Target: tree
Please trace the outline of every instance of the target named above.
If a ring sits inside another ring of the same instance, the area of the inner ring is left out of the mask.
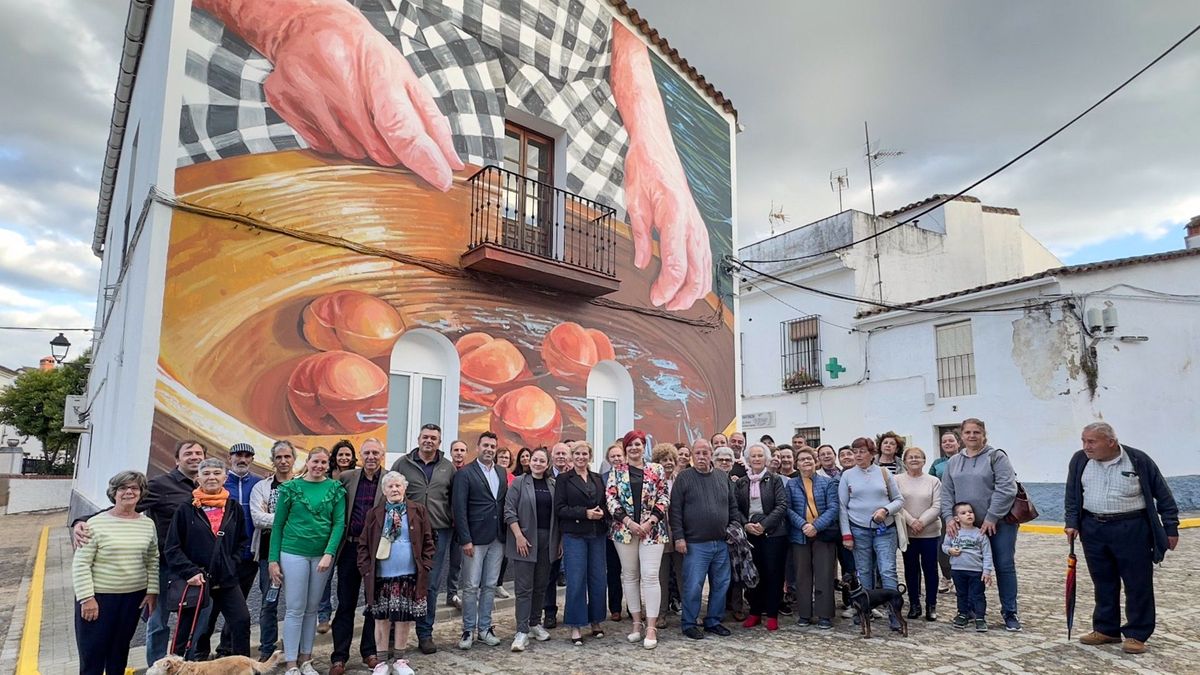
[[[48,473],[72,473],[79,434],[62,431],[66,396],[86,393],[87,365],[90,361],[90,353],[86,353],[73,361],[52,370],[28,370],[20,374],[10,386],[0,391],[0,422],[14,427],[19,434],[37,438],[42,444]]]

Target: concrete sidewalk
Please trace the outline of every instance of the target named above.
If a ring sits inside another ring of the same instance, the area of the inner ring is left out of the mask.
[[[442,608],[435,632],[440,652],[424,657],[411,644],[407,656],[418,673],[611,673],[622,672],[660,673],[775,672],[802,668],[812,672],[927,673],[1197,672],[1196,645],[1200,643],[1200,554],[1200,530],[1185,530],[1179,547],[1156,573],[1158,629],[1149,644],[1151,652],[1139,657],[1126,656],[1115,647],[1088,647],[1066,640],[1063,607],[1066,544],[1061,536],[1021,533],[1018,545],[1021,615],[1026,630],[1008,634],[999,626],[995,590],[987,592],[992,630],[986,634],[955,632],[948,623],[954,612],[953,594],[939,596],[939,622],[912,621],[908,639],[877,629],[875,640],[863,640],[848,620],[837,620],[833,632],[797,627],[790,617],[781,617],[781,630],[771,635],[760,627],[748,630],[726,621],[734,636],[691,641],[680,636],[678,617],[670,616],[670,628],[661,631],[658,649],[650,652],[625,640],[630,622],[604,623],[607,635],[598,641],[588,638],[584,647],[572,647],[565,628],[554,629],[552,641],[532,644],[524,655],[507,651],[514,629],[512,601],[498,601],[495,613],[497,635],[505,642],[499,647],[478,646],[467,652],[456,648],[461,623]],[[70,570],[71,551],[66,528],[52,528],[48,546],[38,665],[41,673],[61,675],[76,672]],[[1091,586],[1081,554],[1075,637],[1090,630]],[[330,635],[317,636],[316,667],[323,673],[329,666]],[[144,668],[144,649],[134,646],[130,664]],[[354,649],[350,672],[366,673]]]

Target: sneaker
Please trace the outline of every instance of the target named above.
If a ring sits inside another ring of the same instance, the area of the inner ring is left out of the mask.
[[[817,624],[817,628],[821,630],[831,630],[833,627],[833,622],[829,619],[820,619]]]
[[[394,675],[415,675],[414,671],[408,663],[407,660],[401,659],[396,659],[392,666]]]
[[[495,587],[495,597],[502,599],[508,599],[512,597],[506,589],[502,586],[499,585]]]
[[[855,609],[851,607],[847,607],[841,612],[840,616],[847,619],[855,617]]]
[[[969,625],[970,619],[965,615],[960,613],[955,616],[952,623],[954,628],[961,630],[963,630]]]
[[[949,593],[952,587],[952,582],[950,578],[944,578],[939,581],[938,592],[940,594],[944,594]]]
[[[1080,637],[1079,642],[1084,645],[1095,646],[1117,643],[1121,642],[1121,638],[1107,635],[1094,631],[1092,631]]]
[[[535,640],[542,642],[549,640],[551,637],[550,633],[540,625],[535,625],[530,628],[530,633]]]
[[[720,623],[713,626],[704,628],[705,632],[724,637],[731,635],[731,631]]]
[[[389,664],[385,662],[381,662],[374,667],[371,672],[371,675],[390,675],[391,671],[391,668]]]
[[[706,637],[703,631],[697,626],[692,626],[687,628],[683,629],[683,635],[688,638],[694,640],[700,640]]]
[[[988,632],[988,627],[987,623],[985,619],[975,619],[975,630],[978,632]]]
[[[1003,618],[1005,626],[1005,630],[1009,632],[1019,632],[1023,629],[1019,619],[1015,613],[1005,614]]]
[[[468,631],[464,631],[458,644],[459,648],[463,650],[468,650],[472,648],[474,642],[474,638],[471,632]]]
[[[300,675],[300,671],[298,667],[291,667],[286,671],[285,675]]]
[[[459,595],[455,594],[451,599],[450,604],[457,609],[462,610],[462,601]]]
[[[884,618],[884,614],[880,609],[876,608],[871,610],[873,619],[880,619]]]
[[[316,670],[312,664],[312,661],[307,661],[300,665],[300,671],[301,675],[319,675],[318,671]]]
[[[793,616],[793,609],[791,603],[782,603],[779,608],[779,614],[783,616]]]
[[[478,635],[478,640],[489,646],[496,646],[502,643],[495,635],[493,628],[489,628],[487,631],[483,632]]]
[[[769,617],[766,621],[766,627],[767,631],[772,632],[777,631],[779,628],[778,619]]]
[[[742,624],[743,628],[747,628],[747,629],[755,627],[761,622],[761,617],[757,615],[751,615],[746,618]]]
[[[796,622],[796,625],[800,627],[809,627],[812,623],[810,617],[799,617]]]
[[[1125,638],[1122,647],[1122,651],[1127,654],[1142,654],[1146,652],[1146,647],[1145,642],[1132,638]]]
[[[528,634],[523,632],[517,632],[515,635],[511,645],[511,652],[521,652],[525,651],[528,641]]]

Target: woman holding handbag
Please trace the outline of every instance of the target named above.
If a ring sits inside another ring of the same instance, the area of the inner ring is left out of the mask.
[[[369,614],[375,621],[376,646],[385,650],[394,626],[395,632],[393,663],[389,666],[389,656],[374,667],[373,675],[412,675],[414,671],[403,657],[410,633],[416,620],[435,610],[427,605],[429,574],[432,569],[436,547],[426,510],[420,503],[406,499],[407,479],[400,472],[390,471],[381,478],[381,488],[386,500],[369,511],[358,543],[357,562],[364,582]]]
[[[787,514],[790,525],[790,539],[796,575],[796,603],[793,610],[798,615],[797,624],[803,626],[810,625],[815,617],[817,629],[827,630],[833,628],[835,562],[837,555],[837,545],[840,541],[839,518],[838,480],[816,473],[817,460],[811,448],[806,446],[795,450],[798,475],[787,482]]]
[[[274,587],[282,586],[286,610],[283,631],[284,657],[288,667],[287,675],[318,675],[311,662],[312,646],[316,632],[317,616],[322,594],[341,543],[345,527],[345,490],[343,483],[327,478],[331,455],[325,448],[315,447],[309,451],[303,476],[279,485],[274,524],[271,531],[268,569]]]
[[[225,463],[218,459],[210,458],[200,462],[192,503],[181,506],[173,517],[164,548],[164,556],[170,571],[167,601],[181,607],[172,652],[184,656],[204,621],[197,621],[207,603],[211,612],[220,612],[230,628],[230,647],[233,655],[250,655],[250,618],[237,573],[242,548],[248,538],[243,522],[243,512],[239,503],[231,498],[224,486],[227,473]],[[187,607],[189,599],[206,597],[206,599]],[[178,638],[185,629],[188,637],[182,644]]]
[[[858,438],[851,445],[854,451],[855,465],[844,471],[838,483],[839,517],[843,546],[854,553],[855,565],[860,584],[867,590],[875,588],[875,574],[879,573],[883,588],[896,590],[898,586],[896,559],[899,546],[897,527],[898,515],[905,501],[897,486],[894,477],[888,470],[873,463],[872,443],[866,438]],[[899,625],[893,616],[890,621],[892,630],[899,630]]]

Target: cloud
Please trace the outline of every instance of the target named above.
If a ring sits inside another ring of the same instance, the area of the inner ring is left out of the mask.
[[[73,291],[89,296],[95,292],[100,262],[92,255],[89,244],[79,240],[55,235],[37,239],[28,239],[16,230],[0,228],[0,283],[13,284],[26,289],[35,288],[48,290]]]
[[[94,306],[89,303],[48,305],[40,302],[41,309],[26,309],[6,307],[4,291],[0,288],[0,327],[24,327],[50,328],[55,330],[15,330],[0,328],[0,364],[10,368],[25,366],[36,366],[38,359],[50,353],[49,342],[61,329],[91,327],[94,316]],[[64,333],[73,345],[68,355],[69,359],[77,356],[90,346],[91,332],[68,331]]]

